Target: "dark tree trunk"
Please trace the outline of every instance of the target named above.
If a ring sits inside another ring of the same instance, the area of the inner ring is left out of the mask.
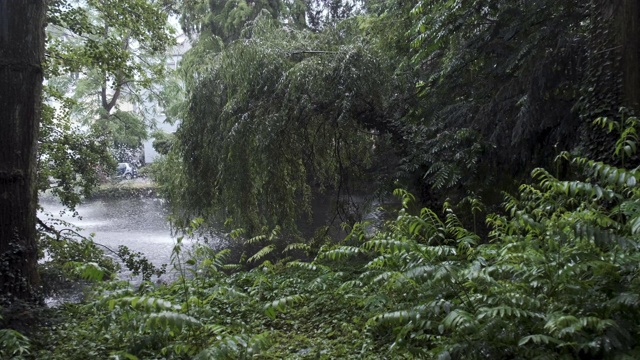
[[[46,0],[0,0],[0,303],[15,300],[33,301],[38,297],[39,279],[37,271],[36,220],[37,194],[35,185],[36,175],[36,149],[41,111],[45,30],[44,32]]]
[[[613,66],[617,76],[606,79],[617,87],[619,99],[616,104],[608,104],[626,107],[635,110],[636,114],[640,114],[640,5],[637,0],[595,0],[597,10],[592,21],[608,23],[606,30],[598,35],[611,42],[606,45],[602,43],[596,44],[603,48],[599,51],[605,54],[606,61],[600,64],[600,67]],[[610,84],[603,84],[608,92],[612,91],[605,87]],[[617,112],[617,108],[612,110]]]
[[[625,105],[635,110],[635,114],[640,114],[640,5],[637,0],[617,0],[621,2],[618,6],[618,10],[617,23],[619,27],[617,34],[622,51],[622,57],[621,62],[623,74],[622,88]]]

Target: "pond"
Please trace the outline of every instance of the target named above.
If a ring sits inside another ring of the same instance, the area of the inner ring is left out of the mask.
[[[176,276],[171,271],[170,261],[172,252],[176,242],[176,237],[172,236],[171,228],[167,219],[168,214],[165,201],[159,198],[137,197],[122,199],[102,199],[87,201],[77,207],[77,217],[67,210],[56,200],[52,198],[42,197],[39,202],[43,209],[38,213],[38,217],[46,223],[52,224],[51,218],[61,219],[81,229],[79,233],[84,236],[88,236],[93,232],[95,242],[115,250],[121,245],[127,246],[130,250],[143,253],[145,257],[157,267],[166,264],[168,273],[163,276],[163,281],[170,281]],[[50,306],[69,301],[78,301],[81,296],[81,289],[76,288],[64,291],[52,298],[45,299]],[[130,281],[133,285],[141,282],[141,276],[135,277],[124,268],[119,274],[119,278]],[[183,244],[188,248],[191,243],[191,239],[184,238]]]
[[[175,277],[175,273],[170,272],[171,268],[170,261],[172,252],[176,242],[176,237],[172,236],[170,224],[167,219],[168,213],[166,203],[162,198],[144,197],[120,198],[116,199],[104,198],[88,201],[77,207],[78,216],[74,216],[69,212],[65,212],[65,208],[55,199],[48,197],[41,197],[40,202],[43,209],[38,215],[41,220],[51,224],[51,220],[47,221],[51,217],[61,219],[82,229],[80,233],[84,236],[88,236],[93,232],[95,242],[115,250],[121,245],[127,246],[130,250],[143,253],[146,258],[158,267],[166,263],[169,273],[163,276],[163,281],[170,281]],[[374,224],[380,224],[385,216],[384,212],[375,209],[379,203],[375,203],[369,208],[372,209],[364,218]],[[120,272],[119,277],[137,285],[141,281],[140,276],[134,277],[126,269]],[[315,204],[314,211],[323,212],[330,211],[326,204]],[[340,238],[344,235],[337,224],[334,224],[334,238]],[[58,303],[71,300],[67,298],[48,299],[50,303]],[[188,249],[192,241],[186,237],[183,243]],[[71,298],[79,296],[77,289]]]
[[[80,233],[85,236],[95,233],[94,241],[115,250],[119,245],[124,245],[135,251],[142,252],[155,265],[168,264],[176,238],[171,235],[171,229],[167,219],[167,211],[163,199],[138,197],[126,199],[103,199],[85,202],[77,207],[78,216],[73,216],[68,212],[64,212],[65,208],[58,202],[52,199],[42,199],[41,204],[44,210],[38,214],[42,220],[52,216],[70,223],[82,229]]]

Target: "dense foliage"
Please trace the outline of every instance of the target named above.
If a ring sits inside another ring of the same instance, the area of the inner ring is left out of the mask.
[[[156,126],[153,122],[157,111],[155,91],[157,82],[166,75],[165,53],[175,41],[172,36],[172,29],[168,24],[168,18],[163,5],[155,1],[147,0],[123,1],[95,1],[55,0],[50,4],[48,13],[47,76],[49,87],[58,94],[70,97],[67,102],[68,114],[77,123],[83,124],[103,139],[107,140],[113,156],[120,161],[136,162],[141,142],[148,137],[147,127]]]
[[[68,114],[68,107],[64,105],[57,109],[47,104],[44,108],[39,139],[38,176],[38,190],[42,192],[49,190],[52,195],[56,197],[68,208],[72,210],[81,202],[83,198],[88,196],[99,183],[104,175],[109,172],[115,166],[113,158],[110,153],[107,139],[99,134],[82,131],[78,125],[74,125]],[[50,94],[50,99],[55,99],[63,104],[69,99],[49,88]]]
[[[637,105],[621,86],[635,71],[619,59],[633,52],[633,44],[623,45],[625,26],[617,25],[628,9],[600,2],[558,1],[381,1],[333,2],[316,26],[310,18],[314,7],[307,3],[308,25],[292,20],[287,9],[296,2],[258,2],[255,7],[231,6],[229,2],[201,2],[202,7],[184,12],[184,20],[199,25],[200,35],[182,65],[187,99],[179,117],[184,118],[168,168],[183,170],[180,175],[160,177],[170,201],[187,223],[193,217],[215,214],[233,218],[238,226],[257,230],[263,225],[290,225],[309,209],[310,199],[333,198],[334,211],[340,212],[346,182],[351,194],[379,192],[388,194],[393,181],[416,192],[421,203],[435,206],[449,197],[457,200],[483,199],[489,209],[498,210],[502,191],[514,191],[536,166],[548,166],[561,149],[602,160],[613,138],[595,130],[589,121],[598,116],[620,117],[620,107],[633,111]],[[242,13],[237,24],[226,24],[221,14]],[[332,155],[317,143],[337,145]],[[243,31],[223,32],[242,25]],[[351,161],[336,161],[347,155]],[[341,220],[358,219],[344,215]]]
[[[154,145],[164,156],[153,172],[172,208],[171,223],[186,236],[197,238],[222,222],[233,227],[227,249],[203,240],[187,248],[179,237],[172,253],[173,283],[148,282],[165,271],[123,248],[114,254],[146,280],[138,287],[112,280],[117,265],[102,256],[94,243],[65,228],[78,242],[60,242],[61,231],[43,225],[43,243],[52,254],[45,275],[97,280],[84,302],[47,310],[44,324],[26,337],[14,330],[0,330],[0,356],[14,358],[82,359],[87,358],[144,359],[332,358],[525,359],[631,359],[640,357],[640,199],[637,149],[638,141],[638,41],[629,35],[640,20],[640,7],[627,2],[617,7],[606,1],[408,0],[335,1],[331,0],[255,1],[182,0],[166,7],[182,15],[183,29],[195,37],[178,73],[183,78],[164,87],[168,116],[182,122],[176,135],[158,133]],[[104,106],[96,113],[108,132],[121,132],[118,142],[138,144],[143,128],[117,125],[136,123],[113,107],[123,86],[137,77],[148,86],[155,71],[117,51],[133,35],[154,53],[167,45],[167,38],[153,38],[163,27],[144,15],[136,25],[126,13],[157,14],[164,2],[119,1],[112,12],[102,1],[87,1],[101,16],[58,0],[51,17],[89,39],[71,52],[88,72],[78,89],[88,96],[98,88]],[[50,171],[43,169],[41,183],[77,171],[86,177],[60,177],[60,195],[71,207],[81,199],[72,187],[82,184],[88,192],[97,174],[85,168],[104,161],[98,139],[83,139],[64,121],[56,123],[52,114],[44,130],[42,163],[57,165]],[[384,224],[357,221],[371,194],[386,196],[397,185],[411,190],[395,190],[401,206]],[[334,211],[350,231],[346,238],[330,238],[324,221],[338,218],[315,210],[318,203]],[[320,236],[301,236],[300,226],[308,223],[323,230]],[[101,41],[96,41],[117,14],[125,17]],[[51,66],[51,72],[73,69],[67,59]],[[424,205],[445,204],[440,212]]]
[[[323,246],[309,263],[291,259],[273,263],[266,260],[252,270],[242,270],[243,265],[225,264],[230,250],[215,251],[203,244],[186,253],[179,241],[174,249],[173,264],[182,277],[169,286],[143,285],[137,292],[123,285],[107,285],[86,304],[70,305],[55,311],[70,317],[44,330],[47,343],[31,343],[37,356],[55,359],[116,356],[122,358],[211,358],[414,358],[472,359],[559,358],[621,359],[638,357],[639,312],[638,290],[640,214],[637,171],[566,155],[581,180],[562,181],[541,168],[532,172],[537,184],[521,186],[518,195],[505,197],[506,215],[490,215],[486,220],[492,230],[487,240],[464,228],[449,203],[444,206],[442,214],[425,208],[413,213],[413,195],[397,190],[403,205],[397,216],[373,233],[367,224],[359,222],[341,243]],[[635,130],[631,127],[618,145],[620,155],[629,144],[635,145]],[[285,249],[284,255],[293,250],[311,250],[300,243]],[[261,263],[262,251],[247,260]],[[275,241],[271,235],[249,241]],[[626,123],[635,126],[637,120],[633,118]]]

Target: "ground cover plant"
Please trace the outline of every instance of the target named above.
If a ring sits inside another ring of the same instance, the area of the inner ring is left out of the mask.
[[[97,358],[144,359],[332,358],[521,359],[632,359],[640,356],[638,345],[640,310],[638,233],[640,229],[638,171],[562,154],[557,161],[568,161],[575,170],[575,180],[560,180],[542,168],[533,172],[534,183],[522,185],[517,195],[505,197],[505,215],[489,215],[486,220],[492,230],[486,239],[463,227],[451,204],[445,202],[442,212],[429,209],[412,210],[413,195],[403,190],[395,191],[404,203],[397,216],[372,233],[364,223],[355,224],[349,236],[337,244],[326,244],[307,263],[286,256],[289,251],[305,247],[294,244],[285,249],[279,262],[266,260],[264,248],[248,259],[258,265],[249,270],[246,264],[227,264],[230,250],[215,251],[203,244],[186,253],[179,240],[173,252],[173,265],[182,275],[178,281],[161,287],[147,282],[136,290],[123,283],[102,283],[84,304],[67,304],[56,310],[50,325],[31,341],[31,353],[37,358],[64,359]],[[634,153],[636,119],[630,117],[616,146],[617,155]],[[271,235],[260,238],[270,250]]]

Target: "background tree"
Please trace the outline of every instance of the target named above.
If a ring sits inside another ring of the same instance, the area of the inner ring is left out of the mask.
[[[620,55],[620,67],[622,74],[622,91],[623,95],[622,99],[625,105],[636,113],[640,112],[640,40],[637,35],[640,30],[640,3],[633,1],[601,1],[596,1],[600,7],[600,13],[606,22],[612,25],[613,31],[611,32],[614,38],[612,44]]]
[[[637,2],[593,0],[589,3],[587,8],[590,21],[586,24],[586,33],[588,37],[588,45],[585,50],[588,61],[584,64],[582,81],[577,109],[587,121],[600,117],[618,118],[622,116],[627,117],[638,113],[640,81],[640,67],[637,60],[640,46],[637,37],[631,34],[637,33],[640,16]],[[587,131],[583,131],[581,142],[587,154],[594,159],[608,160],[608,145],[616,140],[613,134],[595,130],[589,126],[584,126]],[[634,156],[634,162],[638,159]]]
[[[88,131],[72,121],[69,112],[73,101],[63,94],[59,94],[51,86],[45,86],[45,97],[50,104],[44,103],[38,146],[38,192],[48,191],[59,199],[63,205],[72,211],[85,198],[89,196],[93,190],[105,177],[115,165],[113,157],[109,149],[113,146],[108,137],[92,131]],[[62,105],[57,107],[51,106],[54,102]]]
[[[276,0],[182,0],[181,4],[175,7],[176,11],[181,14],[181,24],[185,32],[189,34],[201,34],[205,37],[214,36],[227,43],[240,38],[242,32],[248,24],[261,14],[268,16],[277,21],[281,21],[293,27],[300,27],[306,25],[305,14],[305,3],[301,0],[288,1]]]
[[[157,107],[154,97],[156,91],[155,84],[163,77],[166,70],[164,54],[174,41],[167,21],[168,17],[162,4],[147,0],[125,1],[101,1],[95,0],[79,3],[69,0],[58,0],[49,13],[51,27],[48,48],[50,60],[50,85],[62,94],[71,93],[74,100],[71,113],[74,118],[92,127],[95,132],[111,139],[115,156],[121,161],[134,161],[133,154],[141,146],[141,141],[147,138],[147,127],[152,124]],[[136,105],[136,109],[121,107],[122,102]],[[73,75],[82,72],[82,76]]]
[[[0,301],[7,302],[16,299],[31,301],[37,298],[39,282],[37,263],[36,234],[35,230],[37,198],[36,185],[36,148],[41,111],[44,51],[45,36],[44,31],[46,5],[44,1],[25,1],[1,0],[0,5],[0,50],[0,116],[0,202],[0,295]]]
[[[211,36],[217,37],[225,44],[242,37],[246,26],[262,14],[267,16],[287,27],[297,29],[305,28],[319,30],[325,26],[353,16],[363,10],[367,2],[360,0],[245,0],[238,1],[231,0],[181,0],[170,5],[173,12],[180,15],[182,28],[187,34],[202,34],[206,37]]]
[[[353,16],[362,10],[366,2],[361,0],[304,0],[306,11],[307,26],[313,29],[320,29],[327,24],[331,24],[336,22]]]

